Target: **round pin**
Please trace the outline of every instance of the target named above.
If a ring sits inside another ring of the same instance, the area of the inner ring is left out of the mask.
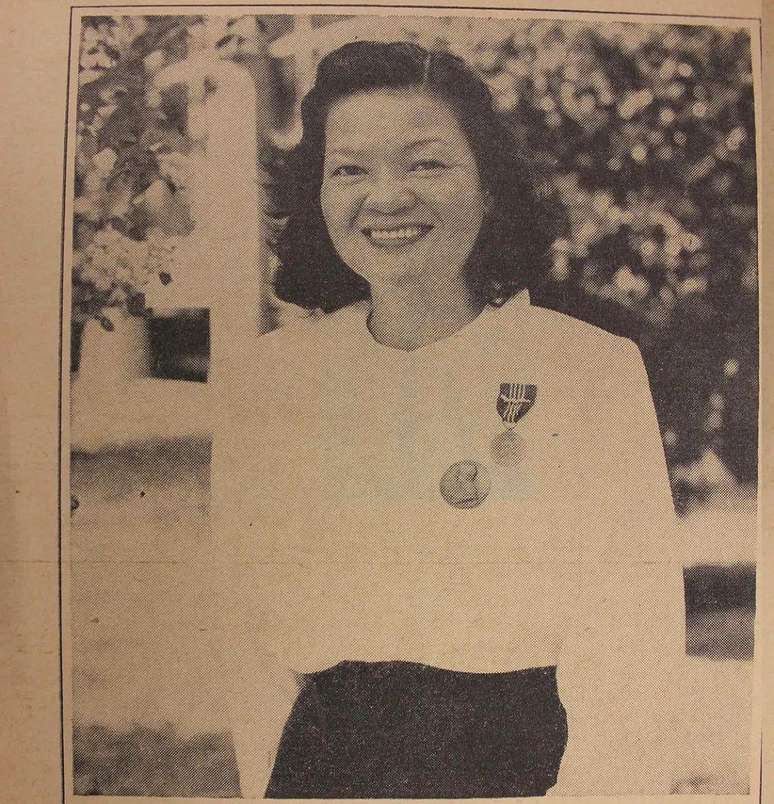
[[[446,502],[457,508],[466,509],[475,507],[481,504],[490,492],[492,480],[488,471],[482,464],[472,460],[462,460],[449,467],[443,475],[440,482],[440,491]]]
[[[513,429],[508,429],[494,437],[491,443],[490,448],[493,461],[498,465],[503,466],[510,467],[518,465],[523,459],[525,441],[523,437]]]

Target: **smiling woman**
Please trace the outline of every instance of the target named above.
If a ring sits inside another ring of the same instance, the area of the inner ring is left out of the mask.
[[[326,155],[321,193],[322,212],[331,238],[342,259],[369,282],[371,288],[380,283],[380,265],[383,261],[388,283],[391,276],[416,277],[429,275],[436,286],[457,285],[483,220],[486,201],[473,154],[452,110],[446,103],[419,90],[381,91],[359,94],[338,101],[329,112],[326,130]],[[373,124],[380,114],[390,125]],[[404,248],[421,242],[421,248]]]
[[[275,290],[282,300],[328,312],[372,295],[369,279],[356,271],[370,261],[365,252],[348,262],[357,248],[392,240],[404,224],[420,224],[420,239],[429,225],[440,229],[413,256],[414,261],[440,247],[434,262],[449,254],[453,270],[465,263],[466,281],[475,296],[484,302],[502,303],[546,271],[554,234],[552,209],[537,197],[528,165],[515,146],[513,135],[494,108],[489,90],[461,60],[447,53],[429,52],[409,43],[358,43],[342,47],[319,65],[317,82],[302,103],[303,138],[277,185],[277,209],[290,217],[275,247],[281,263]],[[342,241],[347,226],[357,230],[348,244]],[[385,253],[372,251],[370,258],[385,259]],[[360,217],[346,222],[346,214]],[[419,208],[412,207],[415,192]]]
[[[474,156],[449,104],[419,89],[385,90],[357,94],[337,101],[329,111],[326,129],[326,153],[321,191],[322,212],[332,243],[344,263],[368,282],[372,299],[376,299],[368,324],[373,335],[385,344],[415,348],[443,333],[436,328],[442,321],[451,333],[480,313],[483,304],[472,296],[466,280],[466,266],[482,224],[487,203]],[[442,308],[459,313],[451,318],[438,314]],[[390,121],[388,125],[373,124],[374,120]]]
[[[634,344],[567,317],[531,306],[527,287],[544,268],[551,236],[547,213],[484,84],[458,58],[405,43],[360,42],[340,48],[322,61],[315,85],[303,103],[304,138],[291,158],[287,225],[276,247],[282,265],[275,284],[280,297],[326,314],[263,336],[232,413],[233,427],[216,442],[214,460],[237,479],[236,502],[222,517],[219,533],[229,575],[225,626],[233,647],[228,682],[243,794],[277,797],[457,797],[670,792],[671,770],[665,735],[676,731],[669,699],[676,687],[684,644],[683,574],[671,551],[674,513],[660,438],[641,358]]]

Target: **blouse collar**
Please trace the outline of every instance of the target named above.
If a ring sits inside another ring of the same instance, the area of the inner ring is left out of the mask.
[[[529,291],[524,288],[500,306],[486,305],[478,316],[454,333],[413,350],[404,350],[382,344],[375,340],[368,327],[367,320],[371,305],[366,301],[353,305],[357,312],[353,322],[356,328],[353,334],[372,355],[390,362],[411,364],[442,356],[450,352],[456,352],[459,348],[471,346],[478,338],[486,336],[494,326],[501,328],[511,322],[516,323],[531,305]]]

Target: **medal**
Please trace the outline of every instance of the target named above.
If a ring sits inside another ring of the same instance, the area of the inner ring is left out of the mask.
[[[489,493],[492,481],[488,470],[481,464],[472,460],[463,460],[452,465],[443,475],[440,482],[440,491],[446,502],[457,508],[464,509],[476,507],[482,503]]]
[[[492,458],[495,463],[502,466],[517,466],[523,458],[524,452],[524,439],[514,428],[520,419],[524,417],[531,408],[536,399],[537,387],[531,384],[511,383],[501,383],[496,405],[497,411],[501,418],[506,429],[494,437],[490,446]]]

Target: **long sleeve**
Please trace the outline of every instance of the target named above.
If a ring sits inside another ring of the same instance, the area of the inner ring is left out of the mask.
[[[576,612],[561,650],[558,671],[559,692],[568,717],[568,744],[553,795],[668,794],[673,782],[673,754],[681,729],[676,713],[685,651],[685,614],[683,576],[675,534],[675,518],[659,431],[642,361],[635,345],[617,338],[600,383],[601,388],[592,437],[597,449],[589,454],[590,483],[602,509],[594,518],[604,550],[597,552],[591,561],[578,563]]]
[[[672,561],[679,553],[675,530],[676,518],[661,436],[644,365],[637,346],[625,338],[610,339],[607,349],[596,355],[596,364],[589,373],[594,386],[589,389],[588,424],[578,426],[586,433],[585,480],[588,505],[579,518],[587,517],[594,524],[590,534],[596,541],[597,550],[606,560],[639,561]]]
[[[582,609],[561,651],[557,676],[560,697],[568,715],[568,742],[556,786],[551,791],[551,795],[589,795],[658,794],[669,793],[674,777],[674,749],[681,728],[676,716],[684,648],[683,580],[681,568],[668,563],[636,566],[610,565],[586,569],[582,582],[587,586]]]
[[[217,398],[221,408],[213,444],[212,465],[213,501],[213,604],[217,611],[219,664],[222,695],[227,708],[236,752],[242,798],[262,800],[270,777],[283,729],[298,694],[297,675],[283,660],[269,634],[276,630],[276,613],[284,601],[272,597],[272,590],[261,580],[272,576],[273,570],[257,548],[266,539],[263,529],[250,527],[251,501],[262,493],[254,465],[261,466],[261,450],[273,430],[265,419],[264,404],[257,405],[262,386],[257,382],[254,387],[245,385]]]
[[[239,772],[242,798],[263,798],[272,770],[283,729],[299,692],[295,674],[281,662],[277,656],[260,644],[260,630],[250,619],[249,608],[240,597],[226,593],[223,600],[222,635],[223,652],[222,677],[224,698],[228,709]]]

